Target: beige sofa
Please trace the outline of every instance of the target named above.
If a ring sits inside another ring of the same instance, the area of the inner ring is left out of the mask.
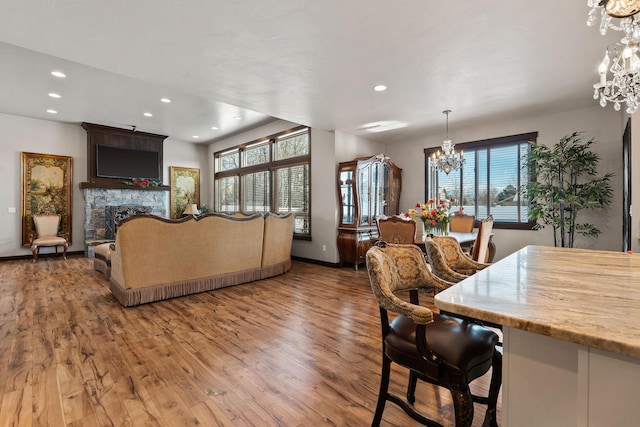
[[[116,241],[112,244],[110,290],[123,306],[132,306],[248,282],[285,273],[291,266],[291,250],[293,235],[293,215],[279,216],[271,214],[238,217],[214,213],[201,216],[170,220],[147,214],[133,216],[122,221],[119,225]]]

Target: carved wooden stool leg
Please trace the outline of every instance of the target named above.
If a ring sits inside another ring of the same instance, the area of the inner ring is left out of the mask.
[[[408,388],[407,393],[407,401],[412,404],[416,403],[415,402],[415,393],[417,382],[417,376],[414,371],[410,371],[409,378]]]
[[[488,405],[483,425],[483,427],[498,427],[497,418],[497,402],[502,382],[502,355],[497,349],[494,353],[492,360],[492,373],[488,398]]]
[[[383,356],[381,378],[378,400],[374,417],[371,426],[376,427],[380,425],[388,393],[388,389],[390,376],[390,372],[391,360],[384,353],[384,348],[383,351]]]
[[[467,386],[463,388],[452,388],[451,391],[454,405],[455,421],[455,427],[470,427],[472,424],[474,414],[473,399],[469,387]]]

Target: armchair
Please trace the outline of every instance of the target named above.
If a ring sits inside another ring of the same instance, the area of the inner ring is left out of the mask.
[[[66,255],[68,244],[68,236],[60,236],[58,231],[61,217],[57,214],[37,214],[33,216],[36,233],[31,236],[31,244],[30,244],[33,257],[33,263],[37,262],[39,251],[41,247],[55,247],[56,255],[58,252],[58,246],[63,246],[63,258],[66,259]]]
[[[497,334],[471,321],[434,313],[426,307],[419,305],[418,290],[422,289],[431,290],[450,285],[435,276],[429,271],[421,250],[415,245],[380,244],[368,250],[366,258],[371,287],[379,306],[382,332],[382,374],[377,404],[372,426],[380,425],[386,402],[390,401],[397,405],[412,418],[427,426],[441,425],[414,410],[416,384],[418,379],[449,389],[452,395],[456,427],[471,427],[474,415],[474,401],[487,405],[484,426],[497,426],[496,415],[497,401],[502,379],[501,354],[494,349],[498,339]],[[409,369],[409,383],[406,401],[388,391],[392,362]],[[468,384],[487,373],[492,370],[488,397],[473,396]],[[409,290],[409,301],[405,301],[397,294]],[[398,313],[391,321],[387,311]]]
[[[450,236],[433,236],[433,243],[439,246],[446,263],[453,271],[463,274],[468,275],[472,274],[489,266],[491,264],[478,262],[470,258],[470,256],[465,253],[457,240]]]

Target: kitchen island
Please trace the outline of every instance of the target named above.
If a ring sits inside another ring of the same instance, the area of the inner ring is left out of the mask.
[[[504,346],[502,425],[519,427],[534,426],[639,426],[636,404],[640,391],[640,255],[615,252],[533,246],[527,246],[435,296],[435,304],[442,310],[502,325]]]

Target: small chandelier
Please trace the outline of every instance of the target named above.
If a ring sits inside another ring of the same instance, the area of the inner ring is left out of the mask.
[[[433,153],[431,157],[431,169],[436,172],[439,171],[443,171],[448,175],[453,170],[457,170],[464,165],[465,161],[462,150],[459,154],[455,152],[454,145],[450,139],[448,133],[449,127],[448,120],[448,116],[451,110],[446,110],[442,112],[446,115],[446,138],[443,142],[441,148],[442,148],[442,152]]]
[[[600,29],[601,34],[606,34],[608,29],[624,32],[621,43],[616,45],[612,52],[612,59],[608,48],[598,70],[601,80],[594,85],[594,99],[600,99],[600,106],[605,107],[609,101],[614,104],[614,110],[619,111],[622,103],[626,103],[626,112],[630,114],[636,112],[640,106],[640,57],[638,53],[640,45],[640,26],[634,17],[640,10],[640,0],[588,0],[587,4],[591,9],[587,23],[590,27],[594,24],[599,13],[601,18]],[[612,76],[609,81],[607,74],[610,70]]]

